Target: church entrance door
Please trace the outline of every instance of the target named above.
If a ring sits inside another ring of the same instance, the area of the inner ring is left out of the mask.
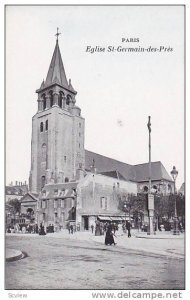
[[[83,216],[84,224],[84,230],[89,230],[89,217],[87,216]]]

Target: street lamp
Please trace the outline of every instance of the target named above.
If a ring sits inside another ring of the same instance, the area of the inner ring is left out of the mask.
[[[125,231],[126,229],[126,214],[127,206],[127,202],[125,201],[123,205],[124,210],[125,214]]]
[[[179,235],[178,222],[177,212],[176,203],[176,179],[178,175],[178,171],[177,171],[175,166],[173,166],[173,168],[171,172],[171,175],[174,181],[174,189],[175,205],[174,220],[174,228],[173,235]]]

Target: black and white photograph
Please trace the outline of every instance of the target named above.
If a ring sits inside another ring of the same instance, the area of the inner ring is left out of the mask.
[[[124,291],[128,291],[127,298],[133,297],[132,291],[153,290],[168,291],[171,297],[179,298],[186,286],[185,257],[186,226],[185,213],[185,17],[185,5],[5,5],[5,196],[4,211],[5,267],[4,290],[29,290],[94,290],[90,298],[122,298]]]

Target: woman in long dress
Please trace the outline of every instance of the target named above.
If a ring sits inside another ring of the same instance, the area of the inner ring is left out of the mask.
[[[107,229],[105,239],[105,245],[112,245],[112,244],[116,245],[116,243],[115,243],[113,235],[112,228],[111,224],[110,224]]]

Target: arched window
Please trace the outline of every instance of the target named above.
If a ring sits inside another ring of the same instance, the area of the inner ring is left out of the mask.
[[[144,192],[148,192],[148,187],[146,186],[144,186],[143,189]]]
[[[50,107],[52,107],[54,103],[53,102],[53,91],[51,91],[49,92],[50,98]]]
[[[46,98],[45,94],[42,95],[43,103],[43,110],[47,109],[46,108]]]
[[[47,132],[48,128],[48,120],[46,120],[45,125],[45,129]]]
[[[71,100],[71,96],[69,95],[67,95],[66,102],[67,105],[69,105]]]
[[[40,125],[40,132],[43,132],[43,122],[41,122]]]
[[[65,179],[65,182],[69,182],[69,178],[67,176]]]
[[[58,100],[58,104],[61,109],[62,107],[63,99],[64,95],[65,94],[61,91],[62,92],[59,92]]]

